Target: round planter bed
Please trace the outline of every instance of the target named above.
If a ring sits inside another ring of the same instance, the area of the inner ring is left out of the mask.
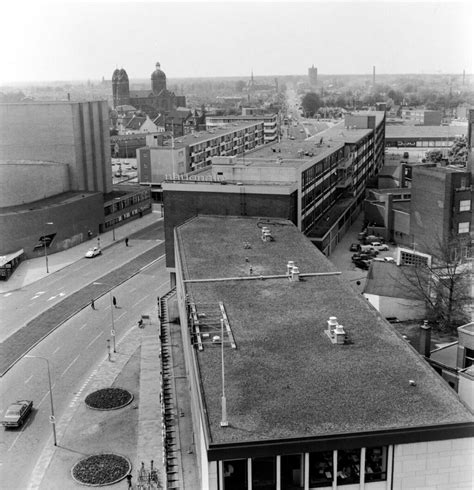
[[[71,473],[74,480],[78,483],[89,486],[103,486],[115,484],[125,478],[131,471],[131,462],[126,458],[112,453],[106,454],[99,454],[86,457],[77,462],[72,468]]]
[[[96,391],[88,395],[85,400],[86,405],[91,409],[102,410],[113,410],[121,408],[131,403],[134,397],[131,393],[126,390],[119,388],[105,388]]]

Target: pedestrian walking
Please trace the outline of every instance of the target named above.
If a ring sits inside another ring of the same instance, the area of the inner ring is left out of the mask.
[[[125,243],[126,247],[128,247],[129,239],[127,238],[129,237],[125,238]]]
[[[94,311],[96,309],[95,307],[95,303],[93,298],[91,301],[91,307]]]
[[[133,475],[129,474],[126,477],[126,478],[128,485],[128,489],[132,489],[132,476]]]
[[[117,308],[117,301],[115,296],[112,297],[113,306],[116,308]]]

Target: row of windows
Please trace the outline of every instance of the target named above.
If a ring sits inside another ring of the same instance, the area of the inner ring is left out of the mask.
[[[145,201],[150,199],[150,194],[148,190],[147,191],[141,192],[119,201],[119,200],[108,205],[104,209],[104,215],[106,216],[114,213],[122,209],[128,208],[134,204]]]
[[[307,458],[304,454],[280,455],[279,476],[281,490],[292,490],[296,488],[304,488],[306,464],[310,489],[336,487],[364,482],[378,482],[387,480],[388,446],[367,448],[360,448],[352,450],[343,450],[309,453]],[[248,490],[250,481],[252,489],[267,490],[276,490],[277,472],[277,458],[273,456],[223,461],[220,471],[222,471],[221,481],[224,487],[219,490]]]

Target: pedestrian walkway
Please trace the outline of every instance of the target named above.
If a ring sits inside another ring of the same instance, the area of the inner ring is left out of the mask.
[[[84,242],[61,252],[57,252],[48,256],[48,265],[49,273],[46,272],[46,267],[45,256],[22,261],[8,281],[0,281],[0,294],[9,292],[18,289],[35,282],[54,273],[83,258],[86,252],[93,246],[97,245],[97,238]],[[117,228],[113,231],[108,231],[100,235],[100,245],[102,249],[106,249],[118,243],[123,242],[127,236],[132,240],[133,234],[148,226],[158,222],[162,218],[161,212],[157,211],[144,215],[142,218],[136,219]]]
[[[58,447],[53,446],[52,436],[47,443],[32,473],[28,490],[55,490],[84,488],[71,479],[71,469],[78,460],[88,455],[108,452],[120,454],[128,458],[132,464],[133,489],[137,488],[138,474],[142,460],[148,468],[153,459],[161,482],[164,471],[162,466],[161,429],[162,424],[159,401],[160,386],[159,375],[159,353],[158,322],[155,311],[155,318],[148,322],[144,329],[140,329],[136,326],[132,327],[117,345],[117,354],[112,354],[111,362],[106,355],[95,370],[94,369],[74,397],[65,413],[57,423],[57,433]],[[128,374],[130,378],[139,377],[140,381],[139,391],[134,385],[135,397],[129,406],[113,411],[95,411],[88,408],[83,401],[87,395],[99,389],[112,386],[126,368],[134,370]],[[127,488],[124,480],[109,487],[116,488]],[[138,361],[128,366],[136,352],[140,353]],[[151,313],[154,305],[148,305]]]

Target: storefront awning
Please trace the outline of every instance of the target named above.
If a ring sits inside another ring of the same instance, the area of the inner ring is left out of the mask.
[[[25,252],[23,251],[25,250],[21,249],[19,251],[9,254],[2,256],[0,256],[0,267],[2,267],[4,266],[14,259],[20,256]]]

